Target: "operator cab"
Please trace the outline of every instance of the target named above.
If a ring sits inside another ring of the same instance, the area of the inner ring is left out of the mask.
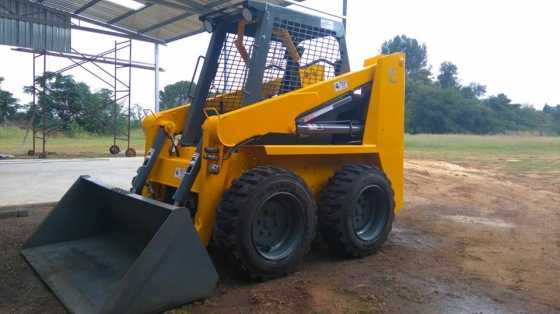
[[[191,108],[182,136],[182,145],[194,145],[200,136],[202,123],[206,114],[221,114],[273,97],[287,93],[334,77],[350,70],[345,40],[345,31],[342,22],[308,14],[275,5],[254,1],[247,1],[240,4],[207,14],[200,17],[208,31],[213,33],[192,101]]]

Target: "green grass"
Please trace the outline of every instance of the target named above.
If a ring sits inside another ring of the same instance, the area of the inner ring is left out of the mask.
[[[61,135],[56,135],[48,138],[46,148],[49,153],[55,156],[63,157],[92,156],[105,156],[109,155],[108,148],[112,145],[113,141],[112,136],[102,136],[85,133],[72,137],[68,137]],[[12,154],[18,156],[26,156],[28,150],[32,149],[32,135],[30,131],[24,145],[25,130],[12,127],[0,127],[0,153]],[[140,155],[144,150],[144,136],[142,130],[138,129],[133,129],[131,133],[131,145]],[[121,149],[121,156],[126,148],[126,141],[118,140],[117,143]],[[37,138],[36,151],[42,152],[42,141]]]
[[[519,136],[509,135],[479,136],[475,135],[407,135],[405,142],[407,157],[443,160],[459,163],[465,163],[502,169],[511,172],[539,172],[560,171],[560,137]]]
[[[432,159],[504,170],[511,173],[524,172],[560,172],[560,137],[516,136],[497,135],[493,136],[459,135],[406,135],[406,154],[408,158]],[[61,157],[92,156],[108,156],[108,148],[112,143],[112,136],[98,136],[90,134],[81,134],[72,138],[61,136],[49,137],[47,144],[47,150]],[[24,157],[31,146],[31,135],[29,135],[25,145],[21,145],[26,131],[15,128],[0,128],[0,153],[6,153]],[[132,145],[140,154],[144,149],[143,132],[136,128],[132,133]],[[118,141],[122,151],[126,148],[126,142]],[[40,151],[40,139],[36,148]]]

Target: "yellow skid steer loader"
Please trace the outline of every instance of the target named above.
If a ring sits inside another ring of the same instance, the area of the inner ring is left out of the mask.
[[[129,192],[109,187],[86,176],[80,177],[24,246],[22,254],[36,272],[70,311],[80,313],[146,313],[164,310],[212,295],[218,276],[206,249],[210,243],[223,252],[242,273],[255,280],[265,280],[283,276],[295,270],[308,250],[317,230],[334,254],[343,257],[362,257],[376,252],[389,235],[395,213],[403,207],[403,161],[405,62],[403,54],[381,55],[365,60],[362,69],[350,71],[344,26],[340,22],[257,1],[244,2],[200,17],[212,35],[190,104],[146,116],[143,122],[147,153]]]

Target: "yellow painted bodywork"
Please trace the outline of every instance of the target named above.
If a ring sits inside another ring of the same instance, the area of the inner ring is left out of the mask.
[[[396,212],[403,207],[404,111],[405,65],[403,53],[379,56],[365,60],[363,69],[340,75],[327,81],[305,82],[304,86],[300,89],[222,114],[207,117],[203,125],[202,148],[211,147],[219,149],[217,162],[202,158],[201,167],[191,191],[199,196],[194,223],[202,241],[207,244],[211,238],[216,211],[223,194],[243,172],[260,165],[276,166],[288,169],[301,177],[316,198],[335,171],[347,164],[365,163],[377,166],[384,171],[391,182],[395,195]],[[251,138],[271,133],[282,134],[296,134],[296,118],[301,114],[373,81],[364,129],[363,142],[359,145],[238,145]],[[195,147],[179,147],[179,157],[171,153],[171,141],[167,140],[148,180],[152,190],[144,188],[143,195],[158,198],[157,186],[178,187],[181,181],[176,171],[187,168]],[[182,132],[189,105],[179,107],[146,117],[143,124],[146,136],[146,152],[151,148],[159,127],[163,126],[168,134],[173,135]],[[216,175],[207,170],[210,163],[218,164],[220,170]],[[317,67],[312,71],[323,71]],[[232,147],[238,148],[233,153]]]

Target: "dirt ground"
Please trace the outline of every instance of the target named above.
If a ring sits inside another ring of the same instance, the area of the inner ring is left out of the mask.
[[[513,175],[433,160],[409,159],[406,163],[406,206],[396,220],[392,234],[380,253],[364,259],[340,260],[333,258],[322,244],[316,245],[298,272],[286,278],[257,284],[248,282],[238,277],[231,268],[214,255],[221,279],[216,295],[204,301],[189,305],[169,313],[287,313],[294,312],[317,313],[560,313],[560,173]],[[32,211],[29,217],[4,219],[0,221],[0,313],[61,313],[64,309],[34,275],[18,254],[21,244],[48,212],[48,207]]]

